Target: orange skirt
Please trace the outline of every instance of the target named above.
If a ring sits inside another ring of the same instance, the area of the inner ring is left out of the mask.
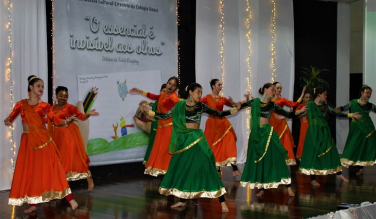
[[[307,130],[309,125],[308,121],[304,122],[301,121],[301,124],[300,133],[298,147],[296,156],[299,160],[301,159],[304,145],[305,138]]]
[[[60,153],[60,155],[65,172],[67,180],[70,181],[74,181],[91,177],[91,173],[88,168],[89,166],[90,160],[86,152],[81,135],[81,134],[77,125],[72,122],[68,127],[62,126],[64,127],[54,128],[53,139]]]
[[[28,134],[24,133],[21,137],[20,147],[18,153],[17,160],[14,172],[12,184],[9,197],[9,205],[15,205],[20,206],[24,203],[33,204],[48,202],[54,199],[61,199],[72,193],[65,177],[65,173],[56,147],[53,141],[48,142],[40,148],[31,150],[28,146]]]
[[[169,125],[162,127],[159,126],[156,133],[152,149],[150,153],[149,158],[146,164],[146,168],[144,172],[144,174],[148,174],[156,177],[160,175],[165,175],[167,171],[171,158],[171,154],[169,154],[169,146],[172,132],[172,123],[170,123],[171,125]]]
[[[287,123],[286,120],[279,120],[275,119],[274,113],[274,111],[270,117],[270,125],[274,127],[273,128],[278,134],[281,142],[284,147],[288,152],[288,159],[286,159],[286,164],[289,165],[296,165],[296,162],[294,153],[293,148],[295,147],[293,138],[291,132]]]
[[[233,128],[227,119],[225,118],[210,117],[206,122],[205,132],[204,133],[207,139],[208,144],[212,150],[214,155],[217,167],[226,166],[230,164],[236,165],[237,154],[236,141],[236,135]]]

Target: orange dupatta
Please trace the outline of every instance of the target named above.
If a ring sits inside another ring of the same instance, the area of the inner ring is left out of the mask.
[[[233,132],[236,142],[236,135],[234,129],[233,129],[231,124],[226,117],[218,117],[210,115],[209,116],[210,122],[208,123],[207,121],[206,125],[209,126],[205,128],[205,133],[211,134],[209,135],[212,136],[213,142],[208,142],[211,147],[216,145],[220,140],[222,140],[225,135],[229,132]],[[207,95],[207,100],[208,106],[212,108],[217,110],[216,108],[216,104],[215,100],[212,95]]]
[[[23,100],[23,103],[24,113],[27,123],[29,127],[28,136],[28,145],[31,151],[32,150],[40,149],[48,145],[52,140],[52,139],[47,130],[45,124],[39,114],[35,111],[34,106],[28,104],[26,99]]]

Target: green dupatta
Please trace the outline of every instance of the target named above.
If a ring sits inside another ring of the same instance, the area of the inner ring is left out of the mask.
[[[307,130],[308,134],[312,135],[312,139],[316,149],[318,152],[318,157],[320,157],[324,155],[329,152],[332,148],[334,144],[334,141],[333,141],[328,123],[325,117],[323,116],[321,111],[317,105],[314,101],[311,101],[307,103],[307,106],[308,110],[307,114],[309,122],[309,126]]]
[[[202,130],[200,129],[190,129],[186,127],[186,119],[185,115],[186,105],[186,100],[180,100],[175,106],[173,110],[173,114],[172,119],[173,125],[171,139],[169,149],[169,154],[177,154],[185,151],[195,145],[202,140],[204,140],[206,144],[198,144],[206,155],[214,159],[214,157],[209,146],[207,144],[206,139]]]
[[[275,144],[280,144],[279,138],[272,138],[274,132],[273,127],[269,124],[265,124],[261,129],[260,125],[261,105],[260,98],[255,98],[252,103],[251,116],[251,131],[249,140],[248,147],[251,147],[255,158],[254,162],[256,163],[262,160],[266,153],[268,149],[271,140]],[[278,151],[285,157],[287,156],[287,151],[282,147],[277,147]],[[272,102],[268,104],[273,104]]]
[[[350,102],[350,104],[352,113],[357,112],[362,116],[361,119],[357,120],[358,119],[353,119],[351,124],[352,124],[356,125],[359,130],[364,134],[365,138],[367,138],[372,135],[375,131],[375,127],[368,113],[365,112],[358,103],[357,99],[355,99]]]

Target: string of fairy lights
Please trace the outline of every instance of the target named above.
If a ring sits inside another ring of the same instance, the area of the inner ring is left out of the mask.
[[[224,34],[224,23],[225,25],[224,18],[224,0],[220,0],[220,7],[219,7],[221,18],[220,22],[221,36],[220,50],[221,66],[222,85],[222,89],[221,94],[223,97],[225,84],[224,77],[225,73],[224,62],[224,39],[225,41]]]
[[[8,30],[8,34],[9,52],[9,57],[7,58],[6,65],[6,72],[8,79],[10,89],[9,94],[10,92],[10,108],[11,112],[14,107],[13,83],[12,64],[13,55],[12,38],[12,9],[13,5],[11,1],[9,0],[7,2],[8,17],[8,21],[6,25],[6,29]],[[12,157],[10,161],[12,166],[13,171],[14,169],[14,163],[16,155],[16,144],[14,140],[14,128],[13,126],[9,126],[10,129],[9,134],[9,140],[11,145]]]
[[[52,10],[51,11],[52,27],[51,31],[52,45],[52,49],[51,47],[52,53],[52,74],[51,78],[52,84],[52,90],[55,91],[55,66],[54,68],[55,60],[55,53],[54,46],[55,44],[53,35],[54,33],[55,27],[55,23],[53,19],[54,6],[53,2],[55,1],[51,0],[51,6]],[[53,102],[55,99],[54,92],[51,93]]]
[[[178,80],[179,80],[178,82],[180,86],[181,83],[181,79],[180,75],[181,73],[180,56],[180,41],[178,38],[177,43],[177,56],[178,60],[177,58],[178,70]],[[177,23],[176,21],[177,27],[179,26],[180,18],[178,11],[180,3],[180,0],[177,1],[176,11]]]
[[[248,54],[246,60],[247,64],[247,68],[248,74],[247,79],[246,77],[247,85],[246,92],[252,90],[251,83],[252,71],[250,62],[251,58],[252,49],[251,32],[251,21],[252,17],[250,4],[249,0],[246,0],[247,7],[246,8],[247,15],[246,22],[246,26],[247,30],[246,34],[248,46]],[[247,119],[246,121],[247,131],[247,138],[249,138],[250,126],[250,120]],[[250,111],[248,107],[246,110],[247,115],[250,116]]]
[[[272,38],[271,49],[272,51],[271,56],[272,56],[271,60],[272,74],[271,79],[272,83],[275,81],[276,77],[276,65],[275,67],[276,59],[276,52],[275,48],[276,38],[276,5],[275,0],[272,0],[273,7],[272,14]]]

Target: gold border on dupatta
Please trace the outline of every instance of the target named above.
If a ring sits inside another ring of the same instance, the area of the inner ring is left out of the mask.
[[[342,171],[342,166],[340,166],[335,169],[321,170],[311,169],[299,168],[299,172],[306,175],[326,175],[335,174],[340,171]]]
[[[206,191],[188,192],[184,192],[179,190],[175,188],[166,189],[161,187],[159,187],[159,193],[166,196],[171,195],[173,195],[177,197],[187,199],[206,198],[217,198],[227,193],[226,192],[226,191],[224,187],[223,187],[216,191]]]
[[[271,127],[271,129],[268,139],[265,150],[263,154],[260,159],[253,161],[256,163],[257,163],[262,160],[266,153],[268,149],[270,142],[271,137],[273,133],[273,127]]]
[[[332,142],[330,147],[323,153],[317,156],[320,157],[321,157],[328,153],[333,147],[334,143],[334,141],[332,137]]]
[[[71,171],[72,172],[67,173],[66,176],[68,182],[71,181],[75,181],[83,179],[86,179],[92,177],[91,172],[89,171],[86,173],[79,173]]]
[[[158,130],[159,129],[169,126],[173,125],[172,121],[171,123],[166,124],[161,126],[158,126]]]
[[[281,139],[287,129],[288,125],[286,124],[284,129],[279,137],[279,139]]]
[[[230,130],[232,127],[233,126],[229,126],[229,127],[225,132],[222,137],[220,137],[215,143],[214,142],[212,146],[214,146],[220,142]]]
[[[172,155],[177,154],[185,151],[189,149],[196,144],[201,140],[203,139],[203,136],[202,136],[196,140],[195,141],[184,148],[178,151],[174,152],[170,153],[172,152],[168,152]]]
[[[227,159],[224,161],[220,162],[216,162],[216,167],[220,167],[227,166],[229,164],[237,165],[236,164],[237,159],[236,157],[232,157]]]
[[[155,168],[149,166],[149,167],[146,168],[144,172],[144,174],[150,175],[156,177],[158,177],[160,175],[165,175],[167,171],[165,170],[163,170]]]
[[[67,188],[62,191],[54,191],[52,190],[47,192],[43,192],[41,196],[33,197],[24,196],[23,198],[9,198],[9,200],[8,204],[11,205],[21,206],[24,203],[32,204],[36,204],[41,203],[48,202],[54,199],[61,199],[68,195],[72,193],[70,188]]]
[[[374,166],[372,165],[376,164],[376,161],[354,161],[344,158],[340,158],[342,166],[347,167],[345,168],[349,168],[349,166]]]
[[[375,131],[375,128],[373,131],[366,136],[366,138],[370,137]]]
[[[288,178],[284,178],[279,182],[261,183],[255,182],[257,183],[251,183],[250,181],[244,182],[245,181],[240,181],[241,186],[244,187],[250,187],[250,189],[256,189],[254,188],[260,189],[262,188],[267,189],[276,188],[280,185],[286,185],[291,184],[291,179],[290,177]]]
[[[30,150],[35,150],[43,148],[49,144],[52,140],[51,136],[50,138],[47,142],[40,146],[36,147],[30,148]]]

